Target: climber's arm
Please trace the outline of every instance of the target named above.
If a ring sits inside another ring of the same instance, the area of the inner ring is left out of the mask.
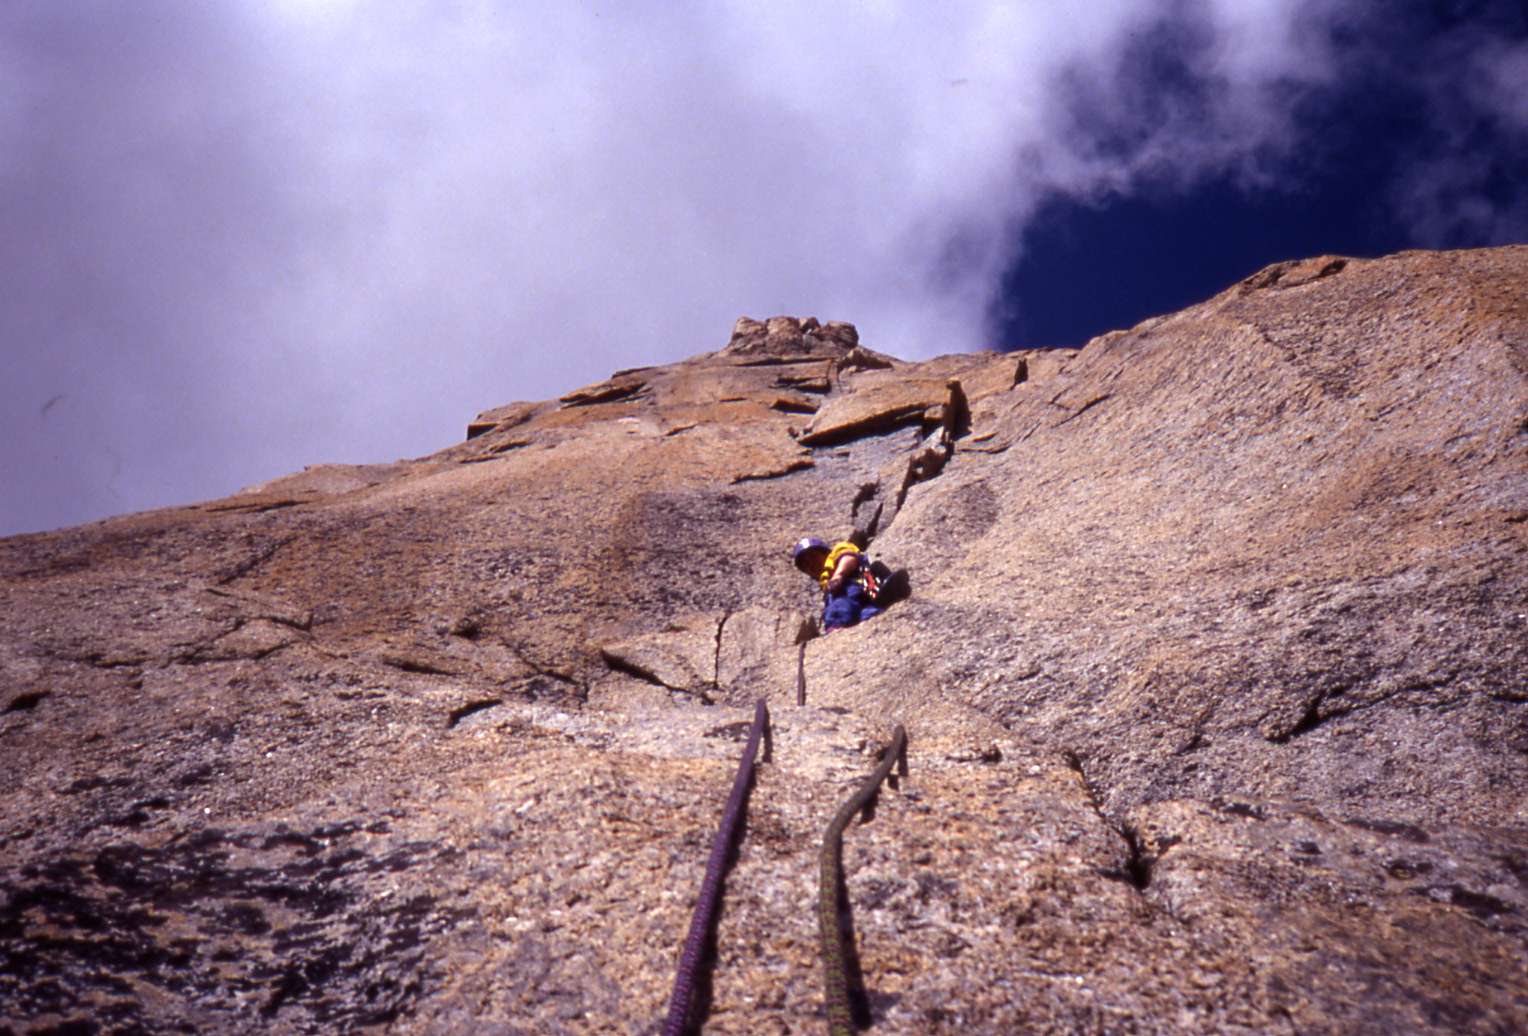
[[[838,562],[830,579],[828,586],[830,591],[836,591],[842,588],[844,582],[853,576],[858,567],[858,555],[853,553],[846,553]]]

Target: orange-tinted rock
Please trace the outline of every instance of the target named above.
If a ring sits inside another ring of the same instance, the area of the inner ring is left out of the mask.
[[[1513,1032],[1528,1029],[1520,982],[1527,953],[1524,673],[1528,671],[1528,248],[1279,264],[1201,304],[1069,350],[892,361],[861,345],[850,326],[789,318],[740,322],[727,347],[677,364],[625,372],[556,401],[485,411],[480,433],[418,462],[310,469],[225,500],[0,541],[0,944],[5,1025],[27,1029],[628,1032],[655,1031],[754,697],[771,701],[774,752],[758,773],[720,927],[706,1032],[799,1031],[821,1015],[812,902],[820,833],[897,721],[908,727],[910,771],[846,839],[847,885],[876,1032]],[[843,536],[874,527],[871,552],[910,573],[913,596],[867,624],[805,644],[805,706],[796,706],[798,637],[819,595],[787,560],[798,535]]]
[[[841,378],[840,392],[818,411],[800,441],[809,446],[829,445],[862,436],[879,434],[906,424],[939,424],[943,413],[929,413],[949,401],[951,380],[957,382],[966,401],[979,401],[1011,390],[1021,379],[1024,357],[973,354],[945,357],[913,365],[902,365],[893,369],[874,369]]]

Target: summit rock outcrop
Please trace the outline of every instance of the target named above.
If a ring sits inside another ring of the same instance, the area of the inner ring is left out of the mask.
[[[705,1033],[799,1033],[823,1027],[814,909],[818,843],[835,810],[900,722],[908,733],[908,773],[847,836],[844,855],[866,1005],[876,1033],[1504,1033],[1528,1030],[1528,396],[1528,247],[1279,263],[1197,305],[1067,350],[952,355],[915,363],[875,352],[848,323],[741,318],[723,347],[675,364],[627,370],[549,401],[509,403],[477,415],[460,444],[399,464],[314,467],[219,500],[0,542],[0,1032],[656,1032],[752,702],[770,701],[773,752],[758,771],[704,993]],[[796,536],[853,534],[911,579],[912,596],[859,628],[813,638],[814,592],[787,561]]]

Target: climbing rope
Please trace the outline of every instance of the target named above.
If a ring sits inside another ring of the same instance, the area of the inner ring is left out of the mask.
[[[853,817],[867,806],[899,760],[905,764],[906,736],[904,728],[900,724],[895,727],[891,744],[877,768],[840,809],[826,830],[820,857],[819,914],[821,954],[824,970],[825,999],[830,1036],[852,1036],[855,1029],[849,997],[848,937],[839,924],[838,893],[841,882],[841,853],[843,833]]]
[[[663,1032],[664,1036],[681,1036],[685,1033],[694,996],[695,983],[708,937],[714,926],[719,903],[722,882],[752,779],[758,746],[768,723],[768,712],[763,699],[756,703],[754,720],[715,839],[673,986],[666,1023]]]

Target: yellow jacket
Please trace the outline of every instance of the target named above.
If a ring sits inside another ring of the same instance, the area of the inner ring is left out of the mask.
[[[843,541],[834,545],[826,557],[823,567],[819,575],[819,582],[822,589],[826,591],[830,580],[840,560],[847,554],[859,554],[861,550],[851,542]]]

